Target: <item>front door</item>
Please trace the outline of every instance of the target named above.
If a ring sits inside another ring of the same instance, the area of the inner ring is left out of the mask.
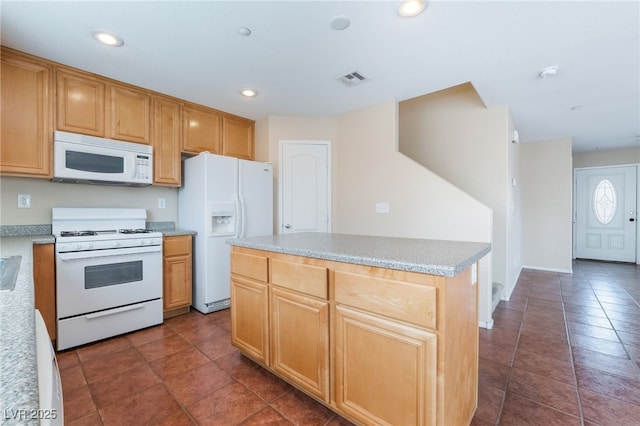
[[[575,257],[609,261],[636,262],[637,192],[637,166],[621,166],[617,167],[606,167],[575,169],[575,232],[574,241]]]
[[[279,196],[280,202],[279,233],[308,232],[330,232],[330,141],[282,141],[280,145],[280,187]]]

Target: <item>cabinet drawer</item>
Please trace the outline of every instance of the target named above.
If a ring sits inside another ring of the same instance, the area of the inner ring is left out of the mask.
[[[166,256],[187,255],[191,254],[191,236],[188,235],[186,236],[166,237],[163,242],[164,254]]]
[[[231,273],[240,275],[260,281],[267,282],[268,278],[268,261],[267,257],[260,256],[242,253],[232,252],[231,255]]]
[[[277,259],[271,259],[271,283],[280,286],[324,299],[327,299],[327,269],[322,267],[298,263],[289,262]]]
[[[365,310],[381,315],[415,324],[420,326],[436,329],[436,296],[437,292],[435,287],[361,275],[347,272],[335,271],[335,299],[337,303],[346,305]]]

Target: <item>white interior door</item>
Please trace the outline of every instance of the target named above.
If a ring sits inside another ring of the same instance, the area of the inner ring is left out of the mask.
[[[330,205],[330,141],[280,141],[280,154],[279,233],[308,232],[330,232],[331,221],[330,214],[331,210]]]
[[[637,208],[637,166],[621,166],[619,167],[605,167],[582,169],[576,169],[575,206],[575,257],[611,261],[636,262]]]

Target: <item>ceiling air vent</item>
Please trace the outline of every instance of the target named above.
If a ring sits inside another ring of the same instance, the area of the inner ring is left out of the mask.
[[[361,73],[356,71],[351,72],[351,73],[338,77],[337,80],[342,83],[349,87],[352,87],[369,80],[369,78],[365,76]]]

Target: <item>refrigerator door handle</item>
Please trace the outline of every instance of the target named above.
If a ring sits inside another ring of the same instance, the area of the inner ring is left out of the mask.
[[[235,200],[236,206],[236,237],[240,238],[244,236],[244,208],[242,200],[240,196],[238,195]]]

